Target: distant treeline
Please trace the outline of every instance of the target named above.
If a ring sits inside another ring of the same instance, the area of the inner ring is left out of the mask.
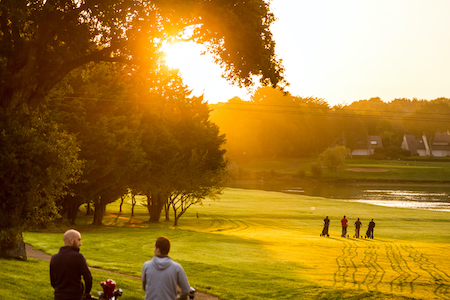
[[[236,97],[225,103],[211,104],[211,120],[219,126],[221,133],[226,134],[226,143],[225,147],[229,156],[235,159],[241,159],[312,156],[316,156],[327,148],[334,145],[344,145],[352,150],[366,141],[368,135],[379,135],[383,143],[383,149],[387,155],[408,155],[401,148],[402,141],[404,134],[413,134],[420,137],[424,133],[432,139],[435,132],[444,132],[450,129],[450,99],[440,98],[434,100],[404,99],[395,99],[389,102],[384,102],[379,98],[372,98],[368,100],[361,100],[348,105],[341,105],[330,107],[324,99],[312,97],[305,98],[284,93],[271,88],[260,88],[255,93],[250,101],[244,101]]]

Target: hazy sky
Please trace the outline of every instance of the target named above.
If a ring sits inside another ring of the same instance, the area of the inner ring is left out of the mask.
[[[360,0],[356,1],[324,0],[273,0],[271,6],[278,20],[271,28],[276,42],[276,53],[283,61],[286,71],[286,78],[291,84],[288,89],[293,95],[305,97],[311,96],[322,98],[332,106],[336,104],[349,104],[358,100],[380,97],[384,101],[390,101],[396,98],[415,98],[431,100],[440,97],[450,97],[450,0]],[[174,51],[176,59],[172,56],[172,64],[179,68],[186,82],[193,90],[194,95],[204,94],[209,103],[224,102],[236,95],[244,99],[250,99],[246,91],[229,85],[220,75],[220,69],[211,62],[210,57],[199,55],[199,49],[179,45]]]

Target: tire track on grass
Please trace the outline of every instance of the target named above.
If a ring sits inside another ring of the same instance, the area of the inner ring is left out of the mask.
[[[357,256],[357,247],[353,247],[350,242],[344,241],[344,245],[342,249],[342,254],[336,258],[336,262],[339,269],[334,273],[333,286],[338,286],[338,282],[343,287],[345,287],[347,283],[353,283],[353,285],[357,284],[356,279],[356,271],[357,269],[353,259]]]
[[[248,224],[242,221],[236,221],[225,218],[214,218],[210,226],[210,232],[214,232],[235,231],[240,231],[245,230],[249,228]]]
[[[356,284],[359,290],[360,288],[360,283],[357,282],[356,275],[358,271],[358,268],[356,264],[355,263],[356,257],[357,259],[358,254],[357,250],[358,248],[357,244],[354,242],[350,242],[350,247],[349,251],[350,255],[349,258],[351,269],[350,267],[352,282],[353,282],[355,286]]]
[[[411,279],[409,283],[411,291],[411,293],[414,293],[414,283],[419,277],[420,279],[420,274],[413,270],[407,262],[405,258],[405,269],[407,269],[407,272],[411,275]],[[407,256],[409,259],[407,260],[414,262],[414,260],[412,254],[412,253],[409,248],[404,245],[401,245],[400,247],[397,245],[395,245],[395,246],[400,254],[403,250],[403,252],[406,252]]]
[[[401,292],[408,292],[404,288],[408,286],[409,288],[409,292],[413,294],[413,279],[415,277],[413,273],[411,273],[410,269],[407,262],[403,257],[400,250],[399,250],[397,245],[392,246],[391,244],[385,244],[386,253],[387,257],[390,262],[391,268],[399,275],[390,282],[390,291],[393,292],[395,287],[399,287]]]
[[[344,243],[344,247],[342,249],[342,254],[335,259],[336,263],[338,267],[337,271],[334,273],[333,284],[332,286],[334,287],[338,285],[338,282],[341,282],[344,287],[346,282],[345,276],[348,270],[348,266],[347,266],[345,258],[347,255],[347,245],[348,244]]]
[[[444,271],[438,268],[434,263],[430,262],[428,258],[424,256],[424,254],[420,252],[411,246],[407,247],[405,245],[404,249],[409,252],[411,257],[415,263],[419,265],[420,269],[430,275],[434,282],[437,286],[433,293],[438,297],[442,299],[450,299],[450,276]]]
[[[366,287],[368,291],[373,291],[371,290],[379,291],[378,286],[382,282],[385,272],[383,268],[378,264],[377,259],[378,261],[378,256],[377,252],[379,251],[379,245],[369,245],[367,249],[363,250],[365,255],[362,261],[365,266],[367,273],[361,284]]]

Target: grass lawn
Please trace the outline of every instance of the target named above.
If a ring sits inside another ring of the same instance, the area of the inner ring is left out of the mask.
[[[322,179],[331,180],[337,179],[344,180],[348,179],[365,180],[392,180],[415,181],[434,181],[438,182],[445,181],[450,181],[450,162],[437,159],[433,161],[415,160],[375,160],[362,157],[355,157],[346,160],[346,165],[338,168],[339,179],[336,174],[328,169],[323,169]],[[311,163],[318,160],[311,158],[301,158],[297,159],[291,158],[285,158],[283,159],[263,159],[253,160],[245,164],[238,166],[244,170],[252,172],[268,172],[272,171],[281,174],[295,174],[299,172],[303,172],[310,176],[311,174]],[[377,170],[382,172],[376,172]]]
[[[130,218],[130,203],[124,204],[124,213],[118,214],[118,204],[108,205],[104,228],[87,225],[92,221],[89,217],[79,218],[77,227],[82,233],[83,241],[82,252],[87,259],[89,265],[118,272],[139,276],[143,263],[152,257],[154,239],[163,234],[172,241],[171,257],[182,264],[186,271],[191,285],[200,290],[227,299],[450,299],[450,225],[449,213],[384,207],[360,203],[340,202],[336,200],[271,192],[227,188],[219,201],[206,200],[203,206],[192,207],[182,218],[178,227],[174,228],[171,222],[152,224],[145,222],[148,218],[144,207],[138,206],[134,218]],[[3,266],[8,266],[0,274],[0,281],[9,282],[5,291],[10,295],[26,288],[28,282],[37,281],[33,289],[36,295],[46,295],[42,299],[51,299],[51,290],[48,277],[48,263],[32,260],[25,262],[1,260]],[[66,228],[51,231],[25,232],[25,241],[51,255],[57,252],[62,243],[62,233]],[[375,240],[340,238],[340,220],[345,213],[352,225],[358,216],[363,222],[364,233],[371,218],[376,221]],[[144,299],[139,280],[110,275],[124,290],[123,299]],[[330,238],[319,237],[322,228],[322,220],[327,214],[331,218]],[[97,282],[106,279],[105,274],[96,275]],[[5,298],[6,299],[29,299],[29,297]],[[94,291],[101,287],[94,284]],[[10,279],[17,276],[19,280]]]

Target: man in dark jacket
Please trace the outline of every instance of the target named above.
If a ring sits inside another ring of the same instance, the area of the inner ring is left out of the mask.
[[[367,238],[372,238],[373,240],[374,236],[374,231],[375,223],[372,218],[370,223],[369,224],[368,229],[366,235]]]
[[[358,218],[356,222],[354,223],[355,227],[355,237],[358,238],[359,238],[360,234],[360,229],[362,225],[362,223],[359,218]]]
[[[329,237],[329,235],[328,231],[329,231],[330,220],[327,215],[326,217],[323,221],[324,226],[321,236],[325,236]]]
[[[50,276],[51,284],[54,289],[54,300],[74,300],[89,299],[92,286],[92,277],[84,257],[79,251],[82,244],[81,239],[81,234],[75,230],[67,230],[64,235],[63,238],[65,246],[60,248],[60,252],[52,256],[50,264]],[[81,278],[82,276],[85,284],[84,288]]]

